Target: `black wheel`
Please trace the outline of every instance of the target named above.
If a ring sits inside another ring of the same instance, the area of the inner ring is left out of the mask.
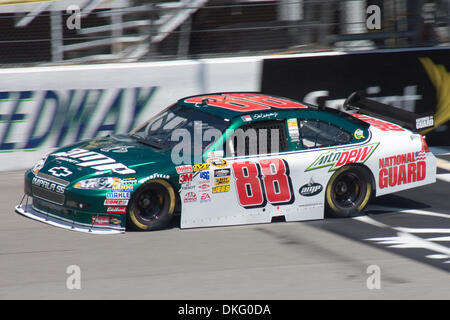
[[[141,230],[146,231],[162,229],[168,225],[172,219],[176,201],[174,189],[167,180],[159,179],[151,181],[140,188],[134,193],[130,203],[127,218],[127,226],[133,230]]]
[[[325,195],[326,211],[326,215],[330,217],[337,217],[337,218],[354,216],[362,212],[369,202],[373,189],[371,176],[367,169],[357,166],[348,166],[340,169],[334,173],[328,183]]]

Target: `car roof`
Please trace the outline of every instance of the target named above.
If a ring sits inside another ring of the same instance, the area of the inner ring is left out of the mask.
[[[344,118],[355,124],[364,127],[368,127],[368,124],[339,110],[326,107],[320,107],[297,101],[292,99],[271,94],[267,94],[258,92],[221,92],[217,93],[211,93],[191,96],[180,99],[177,103],[192,109],[208,113],[220,118],[230,120],[238,117],[242,118],[248,115],[265,113],[291,111],[302,113],[307,112],[323,112]]]
[[[287,110],[298,110],[317,109],[316,107],[287,98],[274,95],[254,92],[221,92],[219,93],[214,93],[190,96],[178,100],[178,103],[190,108],[204,112],[209,113],[224,119],[230,119],[255,113],[262,113]]]

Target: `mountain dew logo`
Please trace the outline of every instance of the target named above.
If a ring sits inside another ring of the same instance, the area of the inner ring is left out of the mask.
[[[305,171],[309,171],[325,167],[330,167],[329,171],[333,171],[338,169],[343,166],[352,163],[364,163],[371,155],[377,147],[379,143],[368,144],[368,145],[345,149],[333,150],[321,154]]]

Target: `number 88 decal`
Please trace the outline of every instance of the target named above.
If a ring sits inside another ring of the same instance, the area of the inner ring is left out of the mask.
[[[250,161],[232,163],[233,172],[235,177],[236,188],[240,205],[246,208],[264,207],[267,202],[276,205],[291,204],[294,200],[294,195],[291,181],[289,175],[289,169],[287,163],[281,159],[268,159],[262,160],[257,163]]]

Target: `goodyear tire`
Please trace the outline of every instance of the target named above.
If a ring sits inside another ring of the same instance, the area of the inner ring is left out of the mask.
[[[328,183],[325,194],[326,214],[329,217],[341,218],[355,216],[362,212],[369,202],[373,190],[371,174],[364,167],[356,166],[347,166],[340,169],[333,174]]]
[[[176,201],[175,193],[173,188],[170,183],[162,179],[154,179],[142,186],[134,193],[130,203],[127,218],[127,225],[129,229],[141,231],[148,231],[161,229],[167,226],[172,219]]]

